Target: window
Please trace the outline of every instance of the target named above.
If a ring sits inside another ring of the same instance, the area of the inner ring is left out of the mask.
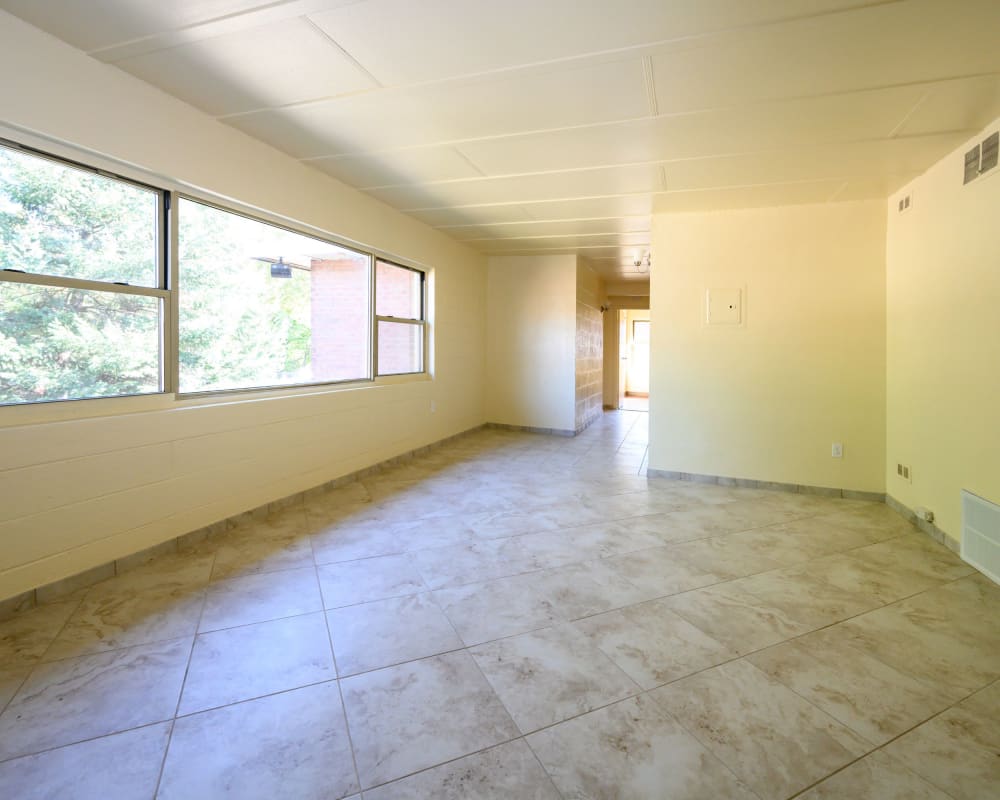
[[[188,394],[364,381],[377,377],[422,374],[426,369],[425,273],[315,235],[83,165],[0,139],[0,405],[172,393]]]
[[[376,264],[376,375],[383,376],[419,373],[424,372],[425,329],[424,312],[424,272],[395,264],[379,259]]]
[[[178,205],[179,362],[180,390],[185,393],[370,379],[370,255],[182,197]]]
[[[165,288],[162,238],[163,192],[0,143],[0,405],[153,393],[163,391],[163,322],[169,295]]]

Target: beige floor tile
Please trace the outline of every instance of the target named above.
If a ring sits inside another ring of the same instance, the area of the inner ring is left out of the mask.
[[[183,639],[49,663],[36,667],[0,717],[0,759],[24,755],[169,719],[174,715],[191,649],[191,639]]]
[[[551,780],[523,740],[516,740],[416,774],[365,792],[365,800],[467,800],[471,798],[484,800],[562,800]]]
[[[208,631],[287,617],[321,610],[323,605],[315,568],[306,568],[239,577],[217,582],[209,589],[201,619],[199,630]]]
[[[459,649],[464,646],[449,620],[429,595],[425,593],[367,603],[329,611],[327,615],[338,671],[341,677]]]
[[[312,548],[307,530],[306,513],[302,508],[282,512],[237,528],[211,542],[215,555],[215,561],[212,573],[213,580],[311,566],[313,562]]]
[[[787,569],[764,573],[732,582],[727,586],[735,590],[747,592],[765,604],[782,610],[791,618],[812,629],[829,625],[864,613],[882,605],[877,599],[845,590],[794,569]]]
[[[170,732],[170,722],[165,722],[87,741],[0,763],[0,797],[22,800],[57,800],[62,797],[77,800],[132,800],[154,796]]]
[[[351,794],[359,789],[337,681],[332,681],[177,719],[175,724],[157,798],[187,800],[198,797],[248,800],[286,797],[301,800],[326,800]]]
[[[391,524],[383,521],[358,521],[351,520],[316,526],[311,535],[315,563],[320,564],[348,561],[378,556],[398,554],[404,552],[406,548],[405,542],[391,530]]]
[[[433,599],[445,613],[464,642],[468,646],[549,626],[561,619],[556,611],[552,600],[539,585],[538,572],[433,592]]]
[[[746,661],[731,662],[654,690],[651,695],[663,708],[674,716],[756,792],[762,800],[782,800],[803,789],[872,749],[872,745]]]
[[[0,668],[0,712],[1,714],[9,702],[14,696],[21,685],[28,676],[31,670],[30,666],[21,666],[9,669],[5,668]]]
[[[673,612],[738,654],[743,655],[781,642],[809,631],[812,627],[792,617],[784,610],[763,602],[748,592],[723,584],[680,594],[667,599],[667,605]]]
[[[0,664],[5,669],[13,669],[20,666],[31,666],[39,660],[60,632],[79,604],[78,600],[73,602],[47,604],[19,613],[11,618],[0,623]]]
[[[670,549],[677,558],[722,579],[730,579],[775,569],[783,566],[783,562],[776,559],[772,554],[774,543],[768,539],[761,541],[757,538],[757,532],[749,531],[724,536],[679,543],[670,546]]]
[[[451,653],[343,679],[341,683],[362,788],[374,786],[517,737],[517,728],[471,657],[466,653]]]
[[[302,616],[200,634],[195,641],[178,713],[187,714],[332,679],[336,676],[325,618],[321,612]]]
[[[876,751],[827,779],[808,791],[799,796],[800,800],[952,800],[949,796],[925,781],[883,751]]]
[[[881,745],[949,706],[957,699],[953,692],[944,691],[920,682],[849,646],[836,627],[753,654],[748,660],[766,673],[874,744]]]
[[[562,619],[572,620],[645,601],[655,596],[655,592],[633,585],[605,561],[587,561],[536,574],[536,585],[551,601],[556,614]]]
[[[736,657],[736,653],[725,645],[715,640],[671,611],[663,599],[649,602],[579,620],[573,625],[587,636],[630,677],[645,689],[650,689]]]
[[[441,547],[415,551],[412,556],[417,567],[427,586],[432,589],[441,589],[523,573],[541,568],[541,564],[525,548],[518,537],[489,540],[477,540],[464,545]]]
[[[1000,681],[983,690],[888,745],[885,751],[956,800],[979,800],[996,796],[1000,781],[1000,724]]]
[[[900,671],[926,683],[973,692],[1000,677],[1000,623],[993,607],[969,601],[958,588],[944,587],[923,593],[848,621],[842,626],[852,645],[861,649]],[[974,582],[968,581],[962,585],[974,588]]]
[[[196,632],[206,593],[204,588],[151,589],[143,591],[125,589],[112,594],[102,586],[101,591],[88,593],[45,654],[44,660],[48,661],[127,647],[159,641],[193,636]]]
[[[694,565],[680,558],[674,550],[674,546],[662,546],[638,551],[607,559],[607,563],[624,578],[637,587],[646,590],[653,596],[665,596],[687,591],[719,582],[729,577],[717,571]]]
[[[939,584],[938,580],[917,573],[900,564],[880,565],[858,556],[853,550],[812,560],[796,567],[797,572],[815,577],[827,583],[856,594],[871,597],[883,604],[894,602]]]
[[[527,741],[564,797],[594,800],[660,800],[665,797],[674,800],[753,800],[754,796],[732,773],[675,721],[645,695],[625,700],[530,735]]]
[[[588,637],[571,626],[562,625],[488,643],[469,649],[471,654],[522,732],[527,733],[638,693],[640,687],[597,648]]]
[[[903,567],[909,571],[940,582],[950,581],[972,574],[975,570],[946,548],[926,536],[902,536],[852,551],[853,555],[879,567],[890,569],[894,567]]]
[[[324,607],[330,609],[365,602],[417,593],[427,589],[411,555],[402,554],[321,565],[317,569]]]

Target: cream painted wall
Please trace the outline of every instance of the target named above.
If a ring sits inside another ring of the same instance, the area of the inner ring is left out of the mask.
[[[352,389],[233,395],[212,401],[180,401],[164,396],[0,409],[0,599],[159,543],[187,531],[484,423],[486,259],[416,221],[212,119],[115,68],[100,63],[4,12],[0,16],[0,95],[2,122],[203,190],[285,216],[430,267],[432,285],[433,379]]]
[[[885,371],[885,205],[880,201],[703,213],[658,215],[654,218],[651,285],[652,332],[650,466],[655,469],[880,492],[884,491]],[[746,288],[745,328],[710,328],[703,326],[706,288]],[[831,458],[831,443],[844,443],[844,459]]]
[[[577,257],[568,255],[556,256],[513,256],[491,257],[488,262],[487,367],[486,415],[489,421],[503,424],[575,431],[575,364]]]
[[[889,199],[887,234],[887,492],[910,508],[921,506],[934,511],[936,525],[957,541],[961,532],[960,489],[965,489],[1000,504],[1000,244],[997,221],[1000,210],[1000,167],[962,186],[964,153],[1000,126],[998,119],[980,135],[963,145]],[[912,467],[912,483],[906,482],[895,473],[898,462]],[[897,201],[902,194],[912,195],[911,209],[899,215]]]

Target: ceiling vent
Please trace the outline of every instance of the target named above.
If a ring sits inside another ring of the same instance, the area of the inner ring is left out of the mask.
[[[976,178],[997,166],[1000,153],[1000,132],[995,132],[965,154],[964,167],[964,184],[968,184]]]

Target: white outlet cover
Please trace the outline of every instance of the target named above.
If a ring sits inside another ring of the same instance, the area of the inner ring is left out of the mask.
[[[834,458],[843,458],[843,445],[840,443],[833,443],[831,447],[831,456]]]
[[[713,288],[706,290],[706,324],[710,326],[741,326],[743,319],[742,309],[743,299],[743,291],[739,288]]]

